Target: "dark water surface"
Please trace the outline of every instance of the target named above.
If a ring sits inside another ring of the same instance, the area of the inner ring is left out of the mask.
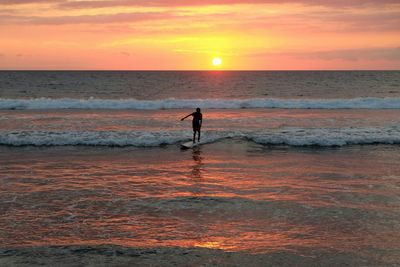
[[[120,99],[133,98],[141,100],[148,100],[174,98],[183,99],[228,98],[259,98],[263,97],[282,98],[329,98],[390,97],[400,97],[400,71],[160,71],[156,72],[146,71],[25,71],[0,71],[0,98],[72,98],[85,99],[91,97],[105,99]]]

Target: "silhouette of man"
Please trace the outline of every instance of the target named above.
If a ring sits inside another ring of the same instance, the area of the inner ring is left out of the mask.
[[[198,134],[198,143],[200,140],[201,129],[202,123],[202,114],[200,108],[197,108],[196,111],[188,115],[181,119],[181,121],[182,121],[188,117],[191,116],[193,116],[192,124],[193,128],[193,143],[195,143],[196,135],[196,131]]]

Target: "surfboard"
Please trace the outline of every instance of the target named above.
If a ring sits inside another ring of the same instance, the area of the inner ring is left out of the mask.
[[[195,147],[201,144],[200,143],[200,142],[193,143],[193,141],[189,141],[185,143],[183,143],[181,144],[181,148],[189,149],[190,148]]]

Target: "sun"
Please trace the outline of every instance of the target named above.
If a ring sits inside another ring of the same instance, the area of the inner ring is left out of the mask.
[[[222,62],[221,58],[217,57],[215,57],[214,59],[213,57],[212,64],[217,67],[221,65],[222,63]]]

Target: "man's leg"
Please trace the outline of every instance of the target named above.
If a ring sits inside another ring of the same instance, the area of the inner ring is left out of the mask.
[[[196,133],[195,129],[193,132],[193,143],[195,143]]]
[[[200,129],[198,129],[198,142],[200,142],[200,133],[201,133]]]

